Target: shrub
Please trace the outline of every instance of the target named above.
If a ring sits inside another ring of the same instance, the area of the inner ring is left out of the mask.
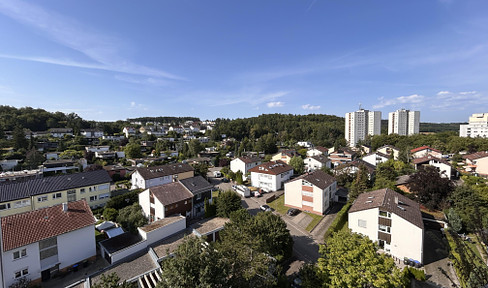
[[[336,217],[332,223],[329,227],[324,236],[324,239],[327,239],[332,233],[337,232],[342,229],[342,228],[345,224],[347,222],[348,216],[348,211],[353,203],[349,202],[345,205],[344,205],[342,209],[337,213]]]

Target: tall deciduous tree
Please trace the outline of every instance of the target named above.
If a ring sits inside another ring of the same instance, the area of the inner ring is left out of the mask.
[[[242,208],[241,204],[241,200],[240,196],[232,191],[226,191],[219,194],[217,204],[217,216],[221,217],[225,217],[227,218],[229,217],[231,212],[236,211]]]
[[[12,134],[13,132],[12,138],[13,136],[13,145],[16,150],[23,148],[27,148],[28,144],[28,142],[25,136],[25,134],[22,127],[19,125],[17,125],[13,131]]]
[[[138,203],[134,203],[133,205],[125,207],[119,210],[119,213],[117,217],[117,222],[121,224],[125,229],[133,233],[135,233],[138,227],[142,227],[148,222],[142,213],[142,208]]]
[[[173,287],[230,287],[229,282],[229,263],[223,256],[221,252],[213,247],[213,243],[207,243],[200,238],[194,237],[187,237],[184,242],[180,245],[172,257],[168,258],[162,262],[162,275],[163,279],[157,285],[158,288]]]
[[[410,190],[416,194],[420,202],[430,209],[436,209],[441,208],[444,204],[444,202],[454,188],[453,183],[447,178],[441,177],[436,167],[430,166],[423,166],[419,168],[418,172],[411,176],[411,182],[409,185]]]
[[[290,160],[290,162],[289,163],[291,167],[293,167],[295,173],[298,174],[302,174],[304,170],[304,163],[303,159],[299,156],[293,156]]]
[[[130,159],[138,158],[142,157],[141,148],[141,147],[139,144],[135,143],[130,143],[125,146],[124,150],[126,158],[132,158]]]
[[[320,250],[321,256],[318,261],[317,266],[317,275],[323,287],[349,287],[353,288],[360,287],[404,287],[403,279],[400,271],[395,265],[393,259],[383,254],[376,253],[377,248],[371,240],[358,234],[353,233],[348,230],[341,230],[328,239],[326,244],[320,246]]]
[[[355,199],[359,196],[358,195],[364,192],[369,188],[370,188],[370,183],[367,168],[363,165],[362,164],[359,168],[358,172],[357,172],[354,180],[351,185],[350,193],[349,195],[351,199]]]

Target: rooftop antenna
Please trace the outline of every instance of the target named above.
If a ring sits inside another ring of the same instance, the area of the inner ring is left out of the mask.
[[[361,110],[362,109],[361,104],[359,101],[359,110]]]

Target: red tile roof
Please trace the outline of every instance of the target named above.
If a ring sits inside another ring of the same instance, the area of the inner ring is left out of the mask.
[[[429,155],[429,156],[418,158],[414,158],[412,161],[412,163],[416,164],[420,164],[430,162],[431,160],[435,160],[437,161],[445,164],[451,166],[451,164],[447,161],[443,159],[442,159]]]
[[[95,220],[91,211],[85,200],[81,200],[74,202],[68,202],[68,211],[63,211],[62,205],[58,205],[33,211],[2,217],[1,220],[3,251],[7,251],[46,239],[83,228],[95,224]]]
[[[254,167],[248,170],[250,172],[266,174],[274,175],[278,175],[293,169],[292,167],[281,161],[270,161]]]
[[[428,146],[420,146],[422,147],[415,148],[410,150],[411,153],[413,153],[424,150],[428,149],[435,152],[441,153],[442,152],[438,150],[430,147]]]

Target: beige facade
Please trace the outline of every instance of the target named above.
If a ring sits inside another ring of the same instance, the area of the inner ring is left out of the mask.
[[[322,189],[317,186],[312,184],[305,180],[297,180],[285,183],[284,194],[285,200],[284,205],[290,207],[295,208],[317,214],[322,216],[329,207],[337,189],[336,182],[334,182],[326,188]]]
[[[475,160],[476,169],[475,171],[481,176],[488,176],[488,157],[483,157],[485,158],[480,158]]]

